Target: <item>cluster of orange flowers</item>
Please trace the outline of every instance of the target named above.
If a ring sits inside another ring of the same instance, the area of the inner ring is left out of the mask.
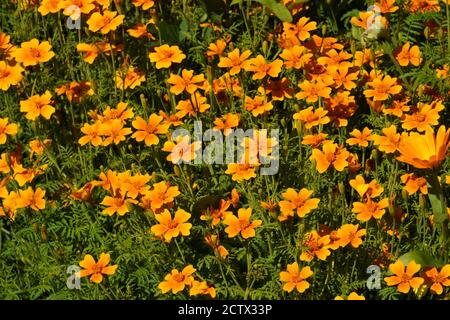
[[[283,110],[301,139],[298,147],[306,149],[307,165],[312,165],[316,176],[334,176],[347,170],[352,175],[349,184],[359,199],[351,202],[351,213],[346,221],[332,229],[323,225],[309,229],[301,234],[298,261],[302,264],[325,260],[341,248],[360,248],[369,230],[369,222],[374,222],[397,236],[382,219],[388,209],[402,211],[378,179],[369,179],[370,167],[365,155],[373,149],[395,161],[423,171],[406,172],[399,177],[408,196],[430,193],[427,172],[436,173],[448,155],[450,129],[439,125],[445,110],[444,99],[439,97],[430,102],[411,100],[406,77],[396,77],[379,68],[390,54],[368,47],[350,52],[338,39],[319,35],[318,23],[302,15],[304,7],[292,0],[283,0],[296,18],[293,22],[283,22],[280,30],[270,36],[279,51],[271,57],[264,48],[262,54],[247,48],[238,48],[228,35],[216,36],[204,52],[208,65],[200,72],[192,69],[186,52],[176,45],[160,43],[149,50],[145,57],[164,79],[162,101],[172,107],[170,112],[151,113],[144,107],[141,115],[135,114],[131,102],[124,102],[126,94],[150,81],[142,66],[128,56],[123,44],[113,44],[111,40],[126,24],[126,16],[120,11],[111,11],[111,0],[42,0],[36,6],[41,16],[61,14],[73,20],[84,17],[89,31],[106,39],[77,44],[76,51],[84,62],[91,65],[103,57],[124,59],[112,75],[115,90],[122,92],[121,100],[115,107],[101,106],[87,113],[90,120],[82,125],[78,145],[84,148],[105,147],[123,152],[124,142],[135,142],[152,151],[162,151],[174,170],[181,170],[177,163],[195,160],[201,141],[191,141],[189,136],[170,137],[171,129],[188,124],[195,119],[213,120],[215,130],[228,135],[240,125],[254,126]],[[148,232],[166,245],[192,233],[192,214],[177,206],[182,190],[167,180],[156,182],[156,174],[126,171],[102,170],[97,180],[90,181],[71,194],[71,199],[86,201],[101,205],[103,214],[124,216],[140,206],[154,221]],[[0,214],[14,220],[17,210],[28,208],[37,211],[46,209],[46,191],[32,184],[37,176],[44,174],[47,167],[32,157],[50,153],[51,140],[33,139],[27,146],[32,167],[24,168],[21,149],[2,153],[0,159],[0,197],[1,201]],[[199,219],[206,222],[209,230],[204,237],[216,256],[225,259],[230,251],[219,242],[222,230],[229,239],[250,240],[266,228],[258,209],[239,204],[241,195],[234,188],[229,198],[220,200],[217,207],[206,208]],[[0,91],[21,88],[28,73],[54,61],[56,55],[50,42],[33,39],[14,46],[8,34],[0,32]],[[96,94],[96,83],[89,81],[70,81],[49,90],[20,95],[19,110],[34,129],[42,122],[51,121],[58,111],[58,99],[65,97],[70,104],[78,104]],[[284,193],[261,205],[277,223],[286,224],[311,217],[323,204],[323,200],[312,196],[320,191],[302,187],[297,189],[283,185]],[[426,284],[439,296],[450,283],[450,266],[424,268],[422,276],[415,276],[422,266],[412,261],[406,266],[398,260],[388,267],[394,275],[385,278],[386,284],[405,294]],[[242,141],[243,156],[224,170],[234,184],[256,178],[261,158],[274,158],[273,149],[282,142],[267,136],[261,128]],[[189,287],[189,296],[208,295],[216,298],[216,289],[205,281],[194,280],[195,267],[188,265],[181,272],[174,268],[159,285],[162,293],[178,293]],[[390,15],[400,9],[394,0],[376,0],[372,11],[362,11],[350,20],[353,26],[366,34],[374,21],[388,30]],[[390,57],[401,72],[414,72],[424,64],[424,55],[418,44],[402,40]],[[285,291],[304,293],[310,286],[308,280],[317,271],[295,261],[278,275]],[[79,275],[97,283],[116,272],[117,265],[109,266],[110,255],[102,252],[98,262],[88,253],[79,264],[84,268]],[[132,4],[153,16],[127,29],[128,36],[148,40],[158,40],[149,27],[159,30],[152,0],[132,0]],[[353,129],[346,136],[345,131],[360,105],[358,97],[368,105],[372,114],[377,114],[385,120],[382,127]],[[16,141],[20,127],[6,118],[0,118],[0,145]],[[412,12],[438,12],[440,8],[438,0],[411,0],[402,9]],[[450,66],[445,64],[435,69],[437,81],[450,81]],[[344,297],[337,295],[336,299],[365,299],[355,291]],[[92,198],[94,188],[98,188],[103,198],[97,203]],[[218,26],[208,23],[201,27],[210,28],[219,35]],[[20,188],[10,189],[13,181]],[[366,223],[363,229],[358,223]]]

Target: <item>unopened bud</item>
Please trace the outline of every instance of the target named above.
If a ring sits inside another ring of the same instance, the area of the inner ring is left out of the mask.
[[[341,195],[344,195],[345,193],[345,185],[341,182],[339,182],[338,185],[338,189]]]
[[[174,172],[177,177],[180,177],[181,175],[181,171],[178,165],[175,165],[174,168]]]

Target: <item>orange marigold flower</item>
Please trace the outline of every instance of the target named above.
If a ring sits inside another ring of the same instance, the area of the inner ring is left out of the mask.
[[[439,272],[438,271],[435,267],[425,272],[427,282],[431,283],[432,284],[430,288],[431,290],[432,291],[438,295],[442,294],[443,290],[443,286],[448,287],[450,286],[450,264],[446,264],[448,265],[443,266]]]
[[[399,133],[397,133],[397,129],[395,125],[392,125],[388,128],[381,129],[384,135],[383,136],[377,135],[372,135],[370,139],[374,142],[375,145],[378,145],[378,149],[386,153],[394,153],[397,149],[399,146],[400,141],[401,137]]]
[[[285,77],[280,80],[269,79],[264,86],[260,86],[258,89],[258,92],[263,95],[271,94],[273,100],[283,101],[285,98],[290,99],[292,98],[294,92],[293,88],[289,88],[290,81]]]
[[[318,101],[319,97],[325,98],[329,98],[332,90],[329,86],[333,84],[333,80],[329,81],[325,79],[319,78],[317,80],[312,82],[307,80],[304,81],[298,85],[301,90],[295,96],[298,100],[305,99],[307,103],[313,103]]]
[[[278,76],[281,71],[282,66],[284,61],[277,59],[270,63],[267,63],[265,59],[262,55],[258,55],[257,57],[249,60],[249,65],[244,70],[254,72],[252,79],[257,80],[262,79],[268,76],[275,78]]]
[[[225,49],[227,44],[225,40],[221,39],[219,39],[214,43],[209,44],[207,53],[207,56],[212,57],[217,55],[219,57],[223,55]]]
[[[304,109],[294,114],[293,119],[302,121],[305,125],[305,129],[310,129],[316,126],[326,124],[330,122],[330,118],[327,115],[328,111],[324,110],[323,108],[319,108],[313,111],[313,107],[308,107],[310,108]]]
[[[103,34],[106,34],[117,29],[117,27],[122,24],[125,17],[124,15],[119,14],[115,11],[111,11],[105,10],[102,14],[98,12],[94,12],[87,21],[90,31],[95,32],[99,31]]]
[[[38,12],[43,16],[45,16],[50,13],[55,13],[59,12],[60,8],[59,4],[60,2],[60,0],[43,0],[38,9]]]
[[[378,197],[384,190],[384,188],[378,184],[378,183],[374,178],[370,183],[366,183],[364,178],[362,175],[358,175],[354,179],[350,180],[349,184],[357,191],[361,198],[363,198],[367,195],[368,197],[373,198]]]
[[[240,234],[244,239],[249,239],[247,238],[255,237],[255,228],[262,226],[262,220],[253,220],[251,223],[250,220],[252,213],[252,208],[248,208],[246,209],[242,208],[238,210],[238,214],[237,218],[234,214],[229,214],[224,218],[223,223],[228,226],[225,228],[225,232],[227,233],[230,238],[234,237]]]
[[[227,57],[221,57],[218,66],[221,68],[230,68],[229,73],[232,76],[240,73],[241,69],[246,69],[250,65],[250,61],[248,59],[252,53],[251,52],[250,50],[246,50],[241,54],[239,48],[235,48],[232,52],[228,53]]]
[[[23,77],[22,72],[25,70],[18,64],[17,64],[13,66],[9,65],[6,61],[0,61],[0,89],[4,91],[8,90],[10,86],[14,86],[18,84],[22,81]]]
[[[364,95],[368,98],[374,97],[373,98],[374,101],[383,101],[388,99],[390,94],[394,95],[400,93],[402,89],[402,86],[396,84],[397,82],[397,78],[392,78],[388,75],[384,76],[377,77],[372,81],[367,83],[371,89],[364,90]]]
[[[9,123],[9,119],[7,118],[0,118],[0,145],[5,144],[7,140],[7,136],[10,135],[10,136],[14,136],[17,134],[18,130],[18,126],[14,123]]]
[[[358,79],[358,71],[354,72],[349,72],[349,67],[345,65],[341,65],[337,66],[330,66],[327,71],[333,78],[335,85],[336,89],[342,86],[347,90],[351,90],[356,87],[356,83],[354,81]]]
[[[298,264],[299,263],[295,262],[287,265],[287,271],[280,272],[280,279],[283,283],[284,281],[283,290],[291,293],[295,289],[300,293],[302,293],[311,286],[305,279],[313,275],[313,273],[309,266],[303,267],[300,272]]]
[[[20,190],[19,193],[19,199],[18,197],[17,207],[23,208],[28,207],[29,207],[35,211],[37,211],[45,209],[46,202],[44,198],[46,191],[41,189],[42,188],[37,188],[34,192],[32,188],[33,187],[29,187],[25,190]]]
[[[407,66],[411,64],[416,67],[420,65],[422,61],[420,49],[417,45],[411,47],[410,43],[408,42],[403,45],[403,46],[400,52],[396,55],[396,59],[401,66]]]
[[[310,198],[313,192],[303,187],[298,193],[293,188],[289,188],[282,195],[285,200],[279,202],[279,206],[281,211],[281,215],[278,219],[282,221],[286,220],[289,216],[293,216],[294,210],[300,218],[304,217],[313,210],[317,208],[320,201],[320,199],[316,198]]]
[[[189,99],[179,101],[176,107],[179,111],[176,113],[177,117],[181,119],[187,115],[191,116],[195,116],[199,113],[202,113],[208,110],[210,106],[207,102],[207,98],[203,96],[198,92],[193,93]]]
[[[125,141],[127,135],[132,133],[131,129],[123,126],[123,122],[119,119],[113,119],[105,123],[101,123],[100,130],[101,135],[106,136],[102,146],[107,146],[113,143],[117,145],[122,141]]]
[[[35,121],[39,116],[41,116],[48,120],[55,111],[55,107],[51,106],[52,102],[52,97],[51,92],[47,90],[43,95],[36,95],[32,96],[26,100],[20,102],[20,111],[26,113],[25,117],[29,120]]]
[[[397,117],[402,118],[404,112],[408,112],[411,108],[406,104],[409,102],[409,98],[405,100],[401,101],[393,101],[391,105],[389,106],[385,106],[382,110],[384,114],[393,115]]]
[[[155,114],[151,114],[147,122],[139,116],[131,123],[133,127],[139,131],[133,132],[132,138],[139,142],[144,141],[147,146],[158,145],[159,141],[157,134],[166,134],[168,131],[170,125],[160,123],[163,121],[163,117]]]
[[[313,21],[309,22],[310,18],[306,17],[301,17],[296,24],[287,23],[285,22],[283,23],[283,27],[285,31],[288,35],[292,35],[296,37],[301,41],[303,41],[307,40],[310,36],[310,31],[316,30],[317,28],[317,23]]]
[[[409,130],[415,129],[420,132],[424,132],[427,129],[431,129],[432,126],[438,125],[439,121],[439,113],[438,109],[432,107],[432,105],[419,103],[417,111],[410,115],[405,115],[402,125],[402,128]]]
[[[106,215],[110,216],[114,215],[116,213],[120,216],[122,216],[129,212],[130,212],[130,205],[136,203],[134,200],[125,198],[125,195],[123,195],[119,193],[117,193],[114,197],[108,196],[106,196],[100,204],[105,206],[108,208],[106,208],[101,212]]]
[[[181,234],[182,236],[186,236],[190,235],[190,231],[192,224],[187,222],[191,216],[191,214],[182,209],[178,209],[175,213],[173,220],[170,211],[166,209],[160,214],[155,214],[155,218],[159,223],[159,224],[152,226],[150,230],[157,237],[163,238],[165,242],[169,243],[172,239],[177,237]]]
[[[55,91],[58,96],[65,94],[67,98],[70,102],[80,103],[83,98],[87,96],[91,96],[95,93],[92,87],[91,82],[86,81],[78,82],[74,81],[74,82],[67,83],[61,86],[56,88]]]
[[[349,134],[353,136],[353,138],[346,139],[347,144],[352,145],[357,145],[364,148],[367,147],[371,136],[372,130],[368,129],[370,128],[365,127],[362,132],[360,130],[356,129],[355,129]]]
[[[38,39],[33,39],[29,41],[22,43],[20,48],[16,49],[12,54],[16,61],[21,63],[24,67],[38,65],[36,64],[47,62],[56,55],[52,50],[51,51],[52,47],[48,41],[44,41],[40,43]]]
[[[172,85],[170,91],[176,95],[178,95],[185,91],[190,94],[193,94],[205,80],[204,75],[202,74],[194,76],[194,70],[189,70],[183,69],[181,76],[175,74],[171,74],[167,82]]]
[[[170,46],[166,44],[155,48],[155,52],[150,53],[149,56],[151,62],[156,62],[156,69],[168,68],[174,63],[181,63],[187,56],[180,50],[178,46]]]
[[[215,125],[213,129],[218,131],[219,130],[223,130],[225,135],[226,136],[227,136],[231,133],[231,129],[238,126],[239,125],[240,115],[236,114],[229,113],[227,114],[221,118],[217,118],[213,121]]]
[[[137,38],[147,38],[151,40],[156,40],[156,39],[152,34],[148,32],[147,27],[149,24],[153,24],[153,20],[150,20],[145,23],[140,23],[136,24],[133,28],[127,29],[128,34],[132,37]]]
[[[80,130],[84,135],[78,141],[78,143],[82,146],[87,145],[85,144],[90,143],[95,147],[100,146],[103,144],[103,140],[100,134],[101,123],[98,121],[91,125],[87,123],[83,125],[83,126]]]
[[[326,235],[321,237],[316,231],[311,231],[305,235],[305,240],[303,244],[303,250],[300,256],[300,260],[303,261],[310,262],[315,256],[320,260],[326,260],[331,253],[329,249],[330,241],[330,236]]]
[[[177,186],[170,186],[170,184],[164,181],[159,182],[153,185],[152,190],[149,191],[145,197],[150,201],[151,205],[151,211],[155,211],[161,208],[165,205],[168,205],[174,202],[175,197],[179,196],[181,194]]]
[[[305,47],[298,45],[294,46],[283,50],[283,51],[280,55],[281,58],[285,60],[284,64],[287,69],[292,69],[290,68],[299,69],[304,68],[305,64],[309,63],[314,54],[308,52],[308,51]]]
[[[190,296],[203,295],[208,295],[212,297],[210,298],[215,298],[216,296],[216,291],[214,287],[209,287],[206,281],[198,281],[194,280],[191,284],[191,287],[189,293]]]
[[[255,172],[256,168],[258,165],[257,164],[235,163],[230,163],[232,164],[228,164],[227,169],[225,172],[227,174],[231,174],[232,176],[232,180],[235,181],[248,180],[256,177],[256,173]]]
[[[163,146],[162,151],[170,152],[166,159],[174,164],[178,164],[182,162],[188,163],[195,160],[197,151],[201,148],[201,141],[190,142],[190,136],[177,136],[176,142],[170,141],[166,141]]]
[[[132,2],[134,6],[139,7],[140,7],[144,10],[147,10],[153,7],[154,5],[154,0],[133,0]]]
[[[94,0],[62,0],[59,4],[59,9],[64,9],[63,14],[67,16],[70,16],[71,19],[76,20],[80,18],[80,14],[89,14],[95,7],[94,3],[93,5]]]
[[[108,266],[110,262],[110,255],[107,253],[101,253],[98,263],[90,254],[86,254],[83,260],[78,264],[84,269],[79,272],[79,277],[83,277],[90,276],[90,281],[97,283],[101,283],[103,279],[103,275],[113,275],[116,271],[118,265],[114,265]]]
[[[380,219],[384,214],[386,209],[389,205],[389,199],[387,198],[382,199],[380,202],[375,202],[370,197],[366,199],[366,202],[354,202],[352,210],[353,213],[357,213],[356,218],[363,222],[369,221],[372,217],[376,219]]]
[[[116,76],[115,80],[117,89],[118,88],[124,90],[129,88],[132,89],[136,88],[136,87],[141,85],[141,83],[145,81],[145,74],[136,68],[131,66],[125,71],[126,70],[119,70],[116,72]]]
[[[391,13],[396,12],[399,8],[400,7],[396,6],[395,5],[396,0],[377,0],[374,5],[379,7],[381,13],[385,14],[386,13]]]
[[[313,148],[317,148],[319,147],[321,143],[325,143],[326,140],[325,139],[329,135],[321,132],[320,133],[311,135],[305,135],[302,140],[302,144],[305,145],[309,145],[313,147]]]
[[[186,286],[191,286],[195,278],[191,275],[197,270],[191,265],[187,265],[180,273],[177,269],[173,269],[170,273],[165,276],[164,281],[160,283],[158,287],[162,290],[162,293],[166,293],[170,291],[174,294],[184,290]]]
[[[419,189],[422,194],[428,194],[427,180],[425,178],[417,176],[417,175],[413,173],[408,173],[410,174],[405,174],[400,177],[401,181],[405,184],[404,190],[405,189],[409,195],[414,195]]]
[[[313,149],[312,154],[309,159],[316,161],[316,168],[319,173],[323,173],[332,165],[338,171],[343,171],[348,165],[347,157],[348,158],[350,154],[345,148],[340,147],[334,143],[330,142],[328,143],[324,143],[321,150],[317,149]]]
[[[250,97],[246,96],[245,101],[245,108],[246,110],[251,112],[254,117],[264,114],[264,113],[273,109],[273,105],[271,101],[267,101],[265,97],[261,96],[257,96],[253,99]]]
[[[232,212],[231,211],[227,211],[231,204],[231,203],[232,202],[221,199],[219,204],[219,208],[209,207],[206,211],[201,214],[200,219],[204,221],[212,220],[211,221],[211,223],[213,227],[214,227],[221,222],[221,220],[225,218],[228,214],[232,214]]]
[[[414,132],[407,135],[402,135],[398,148],[400,156],[396,158],[399,161],[407,163],[419,169],[431,169],[436,168],[445,160],[450,143],[450,129],[446,130],[445,126],[440,126],[436,136],[433,130],[429,129],[422,135]]]
[[[421,266],[422,265],[418,264],[411,260],[406,267],[400,259],[394,263],[389,265],[390,271],[395,275],[388,277],[384,278],[384,279],[388,286],[397,286],[398,292],[404,293],[408,293],[411,287],[417,290],[424,281],[424,279],[420,277],[414,277],[414,274],[420,270]]]
[[[360,238],[367,234],[366,233],[366,229],[359,229],[359,225],[348,224],[344,224],[346,225],[343,225],[337,230],[336,235],[338,239],[338,244],[342,247],[344,247],[351,243],[351,246],[355,248],[359,247],[362,243],[364,241]]]
[[[346,299],[343,298],[345,297],[340,296],[336,296],[334,300],[361,300],[365,300],[365,297],[363,295],[359,295],[355,292],[351,292]]]

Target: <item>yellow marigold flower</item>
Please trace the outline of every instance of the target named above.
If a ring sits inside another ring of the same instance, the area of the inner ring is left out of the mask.
[[[209,287],[206,281],[198,281],[194,280],[191,284],[191,287],[189,293],[190,296],[203,295],[208,295],[212,298],[216,298],[216,291],[214,287]]]
[[[418,289],[424,281],[424,279],[420,277],[414,277],[414,274],[420,271],[421,265],[414,262],[415,261],[410,261],[406,268],[401,260],[398,260],[394,263],[389,265],[390,271],[395,275],[388,277],[384,278],[384,279],[388,286],[397,286],[397,291],[403,293],[407,293],[411,290],[409,288]]]
[[[278,219],[282,221],[286,220],[289,216],[292,216],[295,211],[299,217],[302,218],[304,217],[313,210],[317,208],[320,201],[320,199],[316,198],[310,198],[313,192],[303,187],[298,193],[293,188],[289,188],[282,195],[285,200],[279,201],[279,206],[281,211],[281,215]]]
[[[359,295],[355,292],[351,292],[346,299],[344,297],[340,296],[336,296],[334,300],[365,300],[365,297],[363,295]]]
[[[6,61],[0,61],[0,89],[4,91],[8,90],[10,86],[14,86],[18,84],[22,81],[23,77],[22,72],[25,70],[18,64],[17,64],[13,66],[9,65]]]
[[[320,260],[326,260],[331,253],[329,249],[331,240],[329,235],[320,236],[317,231],[311,231],[305,235],[305,239],[303,245],[303,250],[300,256],[300,260],[308,262],[312,261],[315,256]]]
[[[159,284],[159,289],[161,289],[162,293],[166,293],[170,291],[174,294],[184,290],[186,286],[191,286],[195,278],[191,275],[197,270],[191,265],[187,265],[180,273],[177,269],[173,269],[170,273],[165,276],[164,281]]]
[[[157,134],[167,134],[170,124],[162,123],[163,117],[155,114],[151,114],[147,122],[142,118],[138,116],[132,123],[132,125],[137,131],[133,133],[132,138],[139,142],[144,141],[147,146],[158,145],[159,141]]]
[[[252,79],[255,80],[259,80],[264,78],[268,76],[275,78],[280,74],[283,64],[283,60],[277,59],[270,63],[268,63],[262,55],[258,55],[257,57],[249,60],[249,65],[244,70],[254,72]]]
[[[304,267],[300,270],[297,262],[295,262],[287,265],[287,271],[280,272],[280,280],[284,283],[283,288],[284,291],[291,292],[295,289],[300,293],[302,293],[311,286],[306,280],[308,278],[314,274],[309,266]]]
[[[342,247],[344,247],[351,243],[351,246],[355,248],[359,247],[362,244],[363,240],[361,239],[365,234],[366,236],[366,229],[359,229],[359,225],[348,224],[344,224],[346,225],[343,225],[338,229],[336,233],[336,237],[338,238],[338,244]]]
[[[194,76],[194,70],[189,70],[183,69],[181,76],[175,74],[171,74],[167,82],[172,85],[170,91],[176,95],[178,95],[185,91],[190,94],[194,94],[199,87],[205,80],[204,75],[202,74]]]
[[[247,69],[250,64],[250,60],[248,60],[251,54],[252,54],[250,50],[246,50],[241,54],[239,48],[235,48],[232,52],[228,53],[227,57],[221,57],[218,66],[221,68],[230,68],[229,73],[230,75],[234,75],[239,74],[242,69]]]
[[[389,99],[389,94],[394,95],[400,93],[403,87],[397,84],[397,78],[392,78],[388,75],[383,77],[382,75],[377,77],[372,81],[367,83],[370,89],[364,90],[364,95],[368,98],[373,98],[374,101],[383,101]]]
[[[314,111],[313,107],[309,107],[309,108],[301,110],[298,112],[294,114],[293,119],[296,120],[302,121],[305,125],[305,129],[310,129],[316,126],[326,124],[330,122],[330,117],[326,116],[328,112],[322,108],[319,108],[315,110]]]
[[[156,62],[156,68],[159,69],[164,68],[168,68],[174,63],[181,63],[187,56],[180,50],[178,46],[170,46],[166,44],[155,48],[155,52],[150,53],[149,56],[151,62]]]
[[[12,54],[16,61],[21,63],[24,67],[38,65],[36,64],[47,62],[56,55],[52,50],[51,51],[52,47],[48,41],[44,41],[40,43],[38,39],[33,39],[29,41],[22,43],[20,48],[19,48]]]
[[[248,208],[246,209],[242,208],[238,210],[238,216],[231,214],[226,215],[223,222],[226,226],[225,231],[230,238],[234,237],[240,234],[244,239],[247,239],[256,236],[255,228],[262,226],[262,220],[254,220],[250,223],[251,214],[252,216],[252,208]]]
[[[420,49],[417,45],[411,47],[411,45],[408,41],[403,46],[400,52],[396,55],[396,59],[400,65],[405,67],[411,64],[416,67],[420,65],[422,61]]]
[[[442,294],[443,290],[443,286],[448,287],[450,286],[450,264],[446,264],[448,265],[443,266],[439,272],[435,267],[425,272],[425,274],[427,282],[431,283],[431,288],[430,286],[431,291],[432,291],[438,295]]]
[[[34,121],[40,116],[41,116],[48,120],[55,111],[55,108],[51,104],[53,103],[51,94],[48,90],[42,95],[36,95],[32,96],[28,99],[20,102],[20,111],[26,113],[25,117],[29,120]]]
[[[385,208],[389,207],[389,199],[385,198],[378,202],[373,201],[371,198],[367,198],[365,202],[354,202],[352,212],[357,213],[356,218],[363,222],[369,221],[372,217],[376,219],[381,219],[385,212]]]
[[[14,136],[17,134],[18,130],[18,126],[14,123],[9,123],[8,118],[0,118],[0,145],[5,144],[7,140],[7,136],[10,135],[10,136]]]
[[[310,157],[310,160],[314,160],[316,163],[316,168],[319,173],[323,173],[332,165],[338,171],[342,171],[349,165],[347,160],[350,154],[345,148],[341,148],[335,143],[330,142],[328,143],[324,143],[321,150],[317,149],[313,149],[312,154]]]
[[[399,145],[401,136],[400,135],[397,131],[396,126],[392,125],[388,128],[381,129],[384,135],[383,136],[377,135],[376,134],[371,136],[370,140],[372,140],[376,146],[377,145],[378,145],[378,149],[386,153],[394,153],[397,149]]]
[[[139,70],[138,69],[131,66],[125,71],[126,70],[119,70],[116,72],[116,76],[115,80],[116,82],[116,87],[123,90],[128,89],[128,88],[133,89],[141,85],[141,83],[145,81],[145,77],[144,73]]]
[[[168,209],[164,209],[164,211],[160,214],[155,214],[155,218],[159,223],[159,224],[152,226],[150,230],[155,236],[165,240],[164,241],[168,243],[174,238],[178,237],[179,235],[186,236],[190,235],[190,229],[192,228],[192,224],[187,222],[191,216],[191,214],[182,209],[178,209],[175,213],[173,219]]]
[[[79,278],[83,277],[90,276],[90,281],[97,283],[101,283],[103,279],[103,275],[113,275],[116,271],[118,265],[114,265],[108,266],[110,262],[110,255],[107,253],[101,253],[100,257],[98,262],[96,262],[92,255],[88,254],[85,255],[83,260],[79,264],[83,269],[79,273]]]
[[[29,187],[25,190],[20,190],[19,192],[19,196],[17,204],[17,208],[18,207],[22,208],[29,207],[34,210],[37,211],[45,209],[45,206],[46,202],[44,198],[46,191],[45,191],[40,188],[37,188],[34,192],[32,188],[33,187]]]
[[[119,14],[115,11],[111,11],[105,10],[102,14],[98,12],[94,12],[90,17],[87,22],[89,26],[89,30],[95,32],[99,31],[103,34],[106,34],[117,29],[123,22],[125,16]]]
[[[398,148],[400,156],[396,158],[399,161],[407,163],[419,169],[431,169],[436,168],[445,160],[450,143],[450,129],[446,129],[442,124],[439,129],[436,135],[432,129],[427,129],[423,135],[414,132],[407,135],[402,135]]]
[[[248,180],[256,177],[255,169],[259,166],[259,164],[237,163],[230,163],[232,164],[228,164],[227,169],[225,172],[227,174],[231,174],[232,176],[232,180],[235,181]]]

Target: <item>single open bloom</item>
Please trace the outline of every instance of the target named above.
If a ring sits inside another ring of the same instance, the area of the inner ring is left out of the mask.
[[[101,253],[99,261],[97,263],[95,260],[90,254],[85,255],[84,259],[78,264],[84,269],[79,272],[79,276],[82,277],[91,276],[90,280],[95,283],[101,283],[103,279],[103,275],[110,275],[114,274],[117,268],[117,265],[108,266],[110,259],[110,255],[107,253]]]
[[[311,286],[305,279],[313,275],[313,273],[309,266],[304,267],[300,270],[297,262],[292,263],[287,265],[287,271],[280,272],[280,280],[284,283],[283,290],[290,292],[296,289],[300,293],[302,293]]]
[[[292,216],[295,211],[299,217],[303,217],[314,209],[318,208],[318,204],[321,200],[317,198],[310,198],[313,192],[303,187],[298,193],[292,188],[288,188],[282,195],[285,200],[279,202],[280,209],[282,214],[279,218],[280,221],[286,220],[288,216]]]
[[[193,282],[195,278],[191,275],[197,270],[191,265],[187,265],[180,273],[178,270],[174,269],[170,273],[165,276],[164,281],[161,282],[158,287],[162,290],[162,293],[166,293],[170,291],[174,294],[184,290],[186,285],[190,286]]]
[[[424,279],[420,277],[414,277],[414,274],[420,271],[421,265],[414,262],[415,261],[410,261],[408,265],[405,270],[405,266],[401,260],[397,260],[394,264],[390,264],[389,268],[394,274],[394,276],[386,277],[384,279],[388,286],[397,286],[397,290],[402,293],[408,293],[411,287],[415,289],[419,288],[424,281]]]
[[[401,155],[395,159],[409,164],[419,169],[433,169],[438,167],[445,160],[450,143],[449,136],[450,138],[450,129],[446,129],[442,124],[439,129],[436,135],[432,129],[428,129],[423,135],[413,132],[408,135],[402,135],[398,148]]]
[[[150,53],[149,56],[151,62],[156,62],[156,68],[159,69],[164,68],[168,68],[174,63],[181,63],[187,56],[180,50],[178,46],[170,46],[166,44],[155,48],[155,52]]]
[[[155,217],[159,224],[152,226],[150,230],[155,236],[163,238],[166,242],[170,242],[174,238],[178,237],[181,233],[182,236],[189,236],[192,224],[187,222],[192,215],[182,209],[178,209],[175,213],[175,215],[173,218],[168,210],[164,208],[164,211],[160,214],[156,214]]]
[[[56,55],[52,50],[51,51],[52,47],[48,41],[44,41],[40,43],[37,39],[33,39],[22,43],[20,48],[13,52],[13,57],[24,66],[32,66],[48,61]]]
[[[238,217],[232,214],[228,214],[225,218],[223,222],[227,227],[225,230],[229,237],[234,237],[240,234],[245,239],[255,236],[255,228],[259,227],[263,224],[261,220],[253,220],[251,223],[250,220],[252,213],[252,209],[248,208],[246,209],[242,208],[238,210]]]

